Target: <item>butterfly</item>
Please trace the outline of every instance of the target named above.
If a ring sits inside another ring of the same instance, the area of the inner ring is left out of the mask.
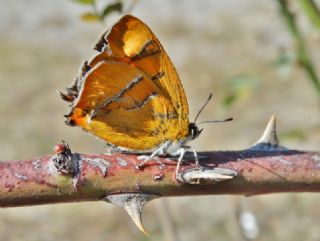
[[[178,162],[179,166],[187,149],[190,149],[194,154],[196,163],[199,164],[196,152],[185,144],[198,137],[202,130],[194,123],[189,121],[189,112],[187,100],[182,84],[175,68],[159,41],[147,25],[133,15],[124,16],[102,35],[94,49],[98,51],[91,61],[84,63],[80,75],[68,89],[66,94],[61,94],[63,99],[72,103],[70,113],[66,115],[66,123],[72,126],[78,126],[102,139],[112,146],[121,150],[137,152],[152,152],[148,159],[139,164],[138,168],[144,166],[147,161],[157,155],[179,156]]]

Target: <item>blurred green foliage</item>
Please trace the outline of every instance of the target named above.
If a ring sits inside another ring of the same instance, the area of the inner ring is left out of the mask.
[[[309,19],[312,24],[317,28],[320,29],[320,11],[315,1],[311,0],[299,0],[298,3],[299,3],[301,8]]]
[[[286,0],[277,0],[279,4],[280,12],[284,19],[287,25],[288,29],[291,34],[294,41],[295,47],[295,51],[299,62],[306,73],[316,92],[320,99],[320,80],[315,68],[311,57],[308,51],[308,47],[303,35],[301,27],[297,23],[295,12],[291,8],[290,1]],[[317,6],[313,0],[306,0],[309,2],[308,7],[308,12],[312,11],[309,9],[314,9],[313,13],[316,13]],[[300,3],[307,2],[301,0]],[[298,6],[307,6],[302,4],[301,4]]]
[[[274,64],[277,69],[277,70],[279,77],[283,78],[284,79],[288,78],[293,69],[294,65],[297,61],[297,58],[294,52],[289,50],[283,50],[285,51],[280,51],[279,54],[274,62]]]
[[[74,0],[75,2],[83,4],[94,4],[95,2],[95,0]]]
[[[281,140],[289,139],[293,140],[292,139],[299,141],[303,141],[307,139],[306,133],[304,133],[304,131],[300,129],[291,129],[285,132],[281,133],[280,134],[279,136]]]
[[[238,101],[248,97],[253,90],[260,84],[261,80],[261,78],[253,76],[241,75],[243,76],[237,76],[227,81],[226,84],[225,88],[227,91],[224,98],[222,103],[225,108],[228,108],[235,104]]]
[[[85,21],[91,22],[92,21],[99,21],[103,22],[105,19],[107,17],[112,13],[116,12],[121,13],[123,10],[123,4],[121,1],[117,1],[109,3],[104,4],[104,6],[100,8],[98,8],[98,1],[96,0],[73,0],[77,3],[85,5],[89,5],[92,9],[88,11],[81,14],[81,19]]]

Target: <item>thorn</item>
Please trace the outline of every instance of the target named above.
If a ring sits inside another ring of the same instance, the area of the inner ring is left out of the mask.
[[[143,210],[143,207],[147,202],[159,197],[159,195],[150,194],[144,193],[124,193],[120,194],[116,194],[108,195],[105,197],[105,201],[112,203],[120,207],[125,209],[125,210],[131,218],[141,232],[142,231],[146,236],[150,236],[145,229],[142,223],[141,214]]]
[[[269,121],[266,127],[264,132],[260,138],[254,145],[254,146],[258,144],[265,143],[271,145],[275,145],[273,146],[279,145],[279,142],[276,131],[276,116],[274,115],[273,114]]]
[[[264,132],[258,141],[248,149],[251,150],[257,150],[262,151],[260,150],[269,151],[281,151],[286,150],[288,149],[284,147],[279,144],[279,141],[277,136],[276,125],[276,116],[274,115],[272,115],[266,127]]]

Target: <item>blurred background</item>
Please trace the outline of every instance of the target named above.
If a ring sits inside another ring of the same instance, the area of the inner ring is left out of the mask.
[[[233,117],[235,121],[227,123],[207,125],[203,134],[191,144],[198,150],[233,150],[247,148],[258,139],[272,114],[277,114],[279,136],[283,145],[302,150],[319,150],[320,136],[320,71],[320,16],[314,7],[320,7],[320,1],[246,0],[229,1],[179,0],[174,1],[164,0],[123,0],[122,13],[129,12],[146,22],[158,37],[177,68],[187,94],[190,107],[191,121],[210,93],[214,93],[214,99],[205,110],[200,119],[205,120]],[[62,90],[72,82],[84,60],[91,58],[94,53],[92,47],[102,32],[119,16],[119,6],[109,1],[98,1],[94,9],[91,0],[50,0],[8,1],[1,0],[0,15],[0,146],[1,160],[24,159],[52,153],[53,146],[64,138],[74,151],[85,153],[104,153],[104,143],[76,128],[65,126],[63,115],[68,112],[68,106],[60,100],[56,90]],[[143,218],[152,240],[320,240],[319,222],[320,212],[318,194],[278,194],[253,197],[213,196],[168,198],[163,202],[156,200],[146,206]],[[2,209],[0,217],[0,240],[50,241],[55,240],[99,241],[104,240],[149,240],[139,232],[123,210],[101,202],[91,202]]]

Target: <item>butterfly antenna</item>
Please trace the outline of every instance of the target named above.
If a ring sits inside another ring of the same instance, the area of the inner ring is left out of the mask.
[[[201,108],[197,114],[193,123],[197,123],[196,122],[199,116],[208,103],[211,99],[213,95],[212,93],[211,93],[206,101]]]
[[[220,120],[215,120],[207,121],[203,121],[197,124],[199,125],[207,123],[215,123],[228,122],[233,120],[233,118],[226,118],[228,119]]]

